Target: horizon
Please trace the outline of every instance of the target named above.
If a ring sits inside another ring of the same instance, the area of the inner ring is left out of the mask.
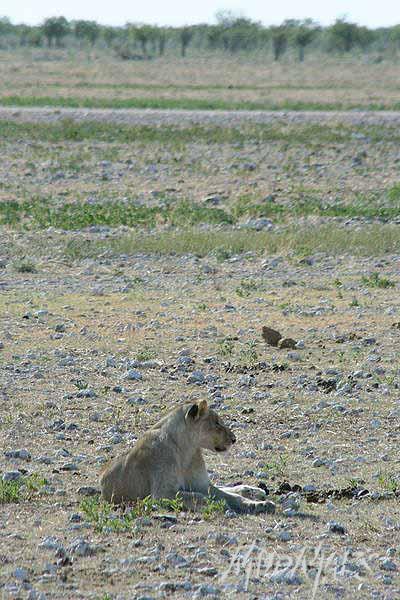
[[[334,23],[336,19],[341,18],[370,28],[391,27],[400,23],[399,17],[394,5],[390,0],[384,0],[379,4],[361,0],[352,0],[350,10],[348,0],[335,0],[328,5],[323,5],[317,0],[304,0],[301,7],[293,0],[282,0],[279,6],[267,7],[259,0],[248,0],[245,10],[236,0],[229,0],[222,4],[213,0],[205,0],[199,5],[192,7],[182,0],[171,0],[167,7],[161,0],[148,1],[145,6],[134,7],[126,0],[115,0],[113,4],[104,4],[100,6],[92,0],[88,0],[84,3],[74,0],[59,0],[55,2],[48,0],[39,0],[29,5],[25,0],[3,0],[0,17],[7,17],[14,24],[41,25],[46,18],[59,16],[63,16],[70,21],[83,19],[95,21],[101,25],[122,26],[129,22],[165,26],[174,26],[193,25],[202,23],[211,24],[216,22],[216,14],[221,11],[229,11],[238,16],[242,16],[261,23],[266,27],[280,24],[287,19],[302,19],[310,18],[325,27]]]

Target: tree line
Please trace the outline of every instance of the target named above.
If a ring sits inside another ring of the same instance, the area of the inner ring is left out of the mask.
[[[243,17],[238,17],[228,12],[219,12],[216,17],[216,24],[202,24],[179,27],[167,27],[129,23],[122,27],[101,25],[94,21],[84,20],[68,21],[64,16],[47,18],[40,26],[31,26],[23,24],[13,25],[7,17],[0,18],[0,47],[4,49],[20,46],[57,48],[73,46],[90,48],[99,47],[107,48],[113,51],[122,59],[146,59],[164,55],[168,49],[185,57],[189,48],[224,52],[231,54],[260,51],[271,48],[274,60],[278,61],[290,49],[295,50],[299,61],[304,61],[307,49],[314,48],[328,52],[349,53],[355,50],[366,52],[373,50],[381,54],[387,52],[396,53],[400,48],[400,24],[392,27],[372,29],[352,23],[344,19],[339,19],[330,27],[322,27],[312,20],[286,20],[281,25],[266,27],[259,23]]]

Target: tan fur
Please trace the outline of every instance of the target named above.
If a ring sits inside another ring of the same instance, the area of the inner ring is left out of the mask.
[[[274,512],[274,506],[272,502],[250,500],[249,498],[265,498],[264,492],[258,488],[252,488],[248,486],[237,486],[233,488],[217,488],[210,484],[202,453],[203,448],[218,452],[224,452],[236,441],[235,436],[214,411],[209,409],[206,400],[178,407],[148,431],[143,436],[130,451],[115,459],[103,469],[100,478],[103,499],[119,504],[143,498],[150,495],[156,498],[174,498],[179,491],[186,508],[193,509],[205,503],[208,496],[219,499],[223,499],[230,508],[238,512]]]

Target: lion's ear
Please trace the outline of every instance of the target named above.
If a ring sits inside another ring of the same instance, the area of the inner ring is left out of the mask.
[[[203,399],[205,400],[201,400],[198,405],[198,411],[199,417],[201,417],[205,416],[208,412],[208,405],[207,400]]]
[[[198,403],[195,403],[190,406],[185,415],[185,420],[186,420],[190,419],[194,421],[199,419],[200,418],[205,416],[208,412],[208,405],[206,400],[202,400]]]
[[[189,419],[193,420],[197,420],[199,417],[199,405],[196,403],[190,406],[185,415],[185,420],[189,420]]]

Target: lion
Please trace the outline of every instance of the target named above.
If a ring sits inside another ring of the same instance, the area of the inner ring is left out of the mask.
[[[150,496],[156,499],[165,498],[173,499],[179,494],[186,510],[195,510],[205,505],[208,498],[225,501],[228,508],[239,513],[248,513],[275,512],[275,506],[273,502],[265,500],[266,494],[262,489],[249,486],[215,487],[210,482],[201,450],[206,449],[219,453],[226,452],[236,441],[235,435],[222,421],[216,412],[209,408],[206,399],[195,403],[182,405],[176,408],[142,436],[131,450],[111,461],[101,472],[100,479],[102,498],[115,504],[127,503]]]

